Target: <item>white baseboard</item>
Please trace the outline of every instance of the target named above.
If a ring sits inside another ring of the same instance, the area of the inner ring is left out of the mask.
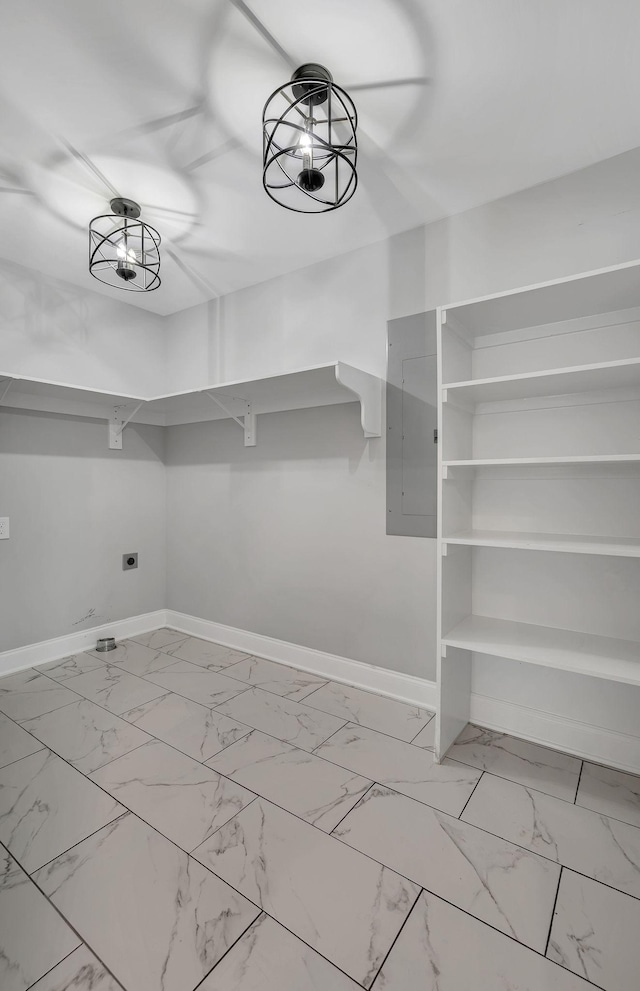
[[[437,683],[342,657],[168,610],[166,624],[182,632],[281,663],[336,681],[381,694],[411,704],[431,709],[437,708]],[[473,722],[485,728],[512,734],[523,739],[640,775],[640,738],[558,716],[547,712],[472,693],[470,715]]]
[[[166,625],[166,610],[159,610],[153,612],[115,621],[75,633],[0,653],[0,675],[4,675],[42,664],[94,648],[99,637],[112,636],[118,639],[124,639],[154,630]]]
[[[585,723],[544,711],[477,694],[472,694],[470,716],[472,722],[484,728],[506,733],[592,761],[640,775],[640,737]]]
[[[436,700],[436,686],[433,682],[347,658],[201,619],[177,612],[167,610],[167,625],[179,631],[277,662],[286,664],[331,680],[347,684],[425,708],[434,709]]]
[[[123,640],[167,625],[181,632],[300,669],[327,679],[350,685],[424,708],[435,709],[437,705],[437,686],[434,682],[217,623],[170,610],[160,610],[47,641],[0,653],[0,676],[51,661],[92,648],[99,636],[110,636]],[[472,694],[470,720],[485,728],[506,733],[589,760],[640,775],[640,738],[483,695]]]

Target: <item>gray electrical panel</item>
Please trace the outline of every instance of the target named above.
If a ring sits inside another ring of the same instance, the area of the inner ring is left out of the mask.
[[[437,352],[436,310],[388,321],[387,407],[387,534],[436,538],[437,504]]]

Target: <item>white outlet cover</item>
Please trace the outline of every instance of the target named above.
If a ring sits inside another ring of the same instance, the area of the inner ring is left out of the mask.
[[[10,521],[9,517],[0,517],[0,540],[5,539],[9,539],[10,535]]]

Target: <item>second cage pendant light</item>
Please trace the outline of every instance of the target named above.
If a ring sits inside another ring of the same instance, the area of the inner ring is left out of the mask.
[[[111,286],[132,291],[152,291],[160,286],[160,236],[156,230],[140,219],[140,207],[136,202],[122,197],[117,197],[109,201],[112,213],[95,217],[90,224],[90,252],[89,271],[95,278]]]
[[[357,112],[353,102],[346,92],[335,84],[329,70],[315,63],[306,63],[295,71],[290,81],[277,89],[268,99],[263,112],[263,185],[269,196],[279,204],[295,212],[316,213],[331,211],[345,204],[354,194],[357,184]]]

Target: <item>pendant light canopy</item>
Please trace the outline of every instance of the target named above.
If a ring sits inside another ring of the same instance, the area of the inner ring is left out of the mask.
[[[296,70],[290,81],[274,91],[265,104],[263,116],[263,185],[269,196],[285,208],[298,212],[317,213],[331,211],[345,204],[354,194],[357,184],[357,113],[353,102],[346,92],[334,83],[330,72],[324,66],[308,62]]]
[[[112,214],[98,216],[91,221],[89,229],[90,239],[89,271],[92,275],[105,284],[125,290],[141,292],[154,290],[160,286],[160,235],[156,230],[140,220],[140,207],[134,201],[117,196],[110,203]]]

